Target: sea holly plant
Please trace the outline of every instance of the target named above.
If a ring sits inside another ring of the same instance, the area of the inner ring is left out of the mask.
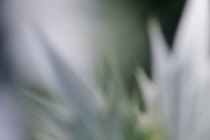
[[[147,121],[152,123],[158,120],[151,117],[158,109],[160,121],[160,127],[162,127],[166,139],[173,140],[208,140],[210,137],[210,112],[209,107],[210,95],[209,91],[210,83],[210,59],[209,55],[210,43],[210,16],[209,12],[210,8],[210,0],[188,0],[187,2],[173,43],[172,50],[167,50],[168,46],[165,40],[157,19],[150,20],[148,25],[149,29],[149,36],[151,45],[153,65],[152,72],[152,80],[146,78],[142,71],[140,71],[138,76],[140,85],[142,87],[146,104],[148,107],[148,115],[151,119]]]

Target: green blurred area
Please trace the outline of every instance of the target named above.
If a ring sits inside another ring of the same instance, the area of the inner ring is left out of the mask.
[[[108,88],[106,83],[115,82],[126,91],[129,97],[135,96],[139,98],[141,102],[140,105],[143,110],[145,109],[142,97],[140,96],[135,75],[135,69],[138,67],[142,67],[146,71],[147,75],[151,76],[151,65],[149,45],[147,29],[147,25],[148,19],[152,16],[156,16],[159,20],[164,34],[168,42],[171,46],[180,17],[184,6],[185,0],[108,0],[106,1],[99,1],[99,10],[98,17],[105,23],[109,30],[111,37],[107,41],[106,45],[104,45],[104,54],[101,58],[102,61],[99,61],[99,64],[96,69],[99,73],[99,82],[104,89]]]

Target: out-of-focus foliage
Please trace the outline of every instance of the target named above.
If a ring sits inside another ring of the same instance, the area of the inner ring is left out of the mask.
[[[28,116],[32,116],[31,120],[34,120],[28,124],[29,130],[28,128],[29,133],[28,133],[32,140],[48,140],[58,139],[62,140],[69,139],[80,140],[84,139],[91,140],[104,140],[108,139],[113,140],[124,140],[131,139],[136,140],[143,139],[144,134],[140,131],[143,129],[140,124],[139,118],[140,112],[138,106],[138,98],[131,101],[128,99],[123,88],[110,81],[109,91],[103,90],[99,91],[96,95],[83,83],[78,78],[64,62],[50,49],[48,40],[41,38],[42,42],[46,46],[46,50],[56,74],[58,89],[54,91],[56,93],[52,94],[45,90],[41,90],[30,86],[27,86],[21,90],[23,99],[23,101],[29,110]],[[96,97],[100,95],[100,102]],[[104,91],[104,94],[99,94]]]
[[[140,74],[140,78],[141,84],[144,89],[144,96],[151,109],[158,107],[162,120],[161,120],[167,139],[176,140],[195,140],[200,139],[207,140],[210,138],[209,131],[209,126],[210,124],[208,119],[210,115],[208,107],[209,93],[209,69],[210,71],[209,57],[210,41],[209,43],[210,33],[209,35],[210,27],[209,9],[210,5],[209,0],[192,0],[188,1],[185,9],[175,37],[175,40],[172,51],[168,49],[167,44],[160,27],[158,21],[153,19],[150,21],[149,28],[153,60],[153,82],[149,80]]]
[[[15,65],[21,65],[18,69],[12,69],[14,74],[10,82],[10,70],[7,64],[9,63],[8,56],[12,56],[0,50],[0,66],[5,66],[0,68],[0,79],[5,83],[9,84],[14,91],[19,93],[14,96],[21,99],[22,106],[25,110],[20,111],[25,115],[23,119],[25,139],[30,140],[132,140],[152,140],[177,139],[182,140],[207,138],[207,131],[208,125],[202,125],[198,127],[205,126],[197,132],[195,123],[193,130],[188,132],[188,121],[185,122],[190,113],[185,116],[184,120],[181,120],[181,113],[176,111],[187,109],[196,98],[192,97],[180,101],[177,93],[186,91],[184,87],[181,91],[182,86],[177,81],[181,81],[185,78],[190,82],[191,76],[199,82],[193,75],[199,74],[200,59],[203,55],[197,55],[199,48],[187,49],[183,52],[191,52],[192,54],[187,53],[182,56],[183,58],[177,62],[175,56],[169,57],[169,53],[163,53],[166,49],[158,49],[153,46],[153,51],[157,54],[149,54],[150,50],[149,45],[156,46],[164,46],[169,48],[174,46],[167,44],[173,44],[173,39],[179,19],[185,0],[126,0],[88,1],[84,3],[75,1],[70,5],[66,6],[70,2],[65,1],[60,7],[58,2],[52,1],[49,10],[39,4],[39,1],[24,1],[26,5],[22,4],[14,0],[8,2],[20,5],[15,11],[11,10],[10,14],[16,11],[18,16],[14,16],[8,21],[19,21],[10,25],[13,42],[3,46],[27,46],[25,49],[32,50],[28,55],[28,60],[23,63],[18,63]],[[94,76],[81,77],[89,73],[85,59],[92,55],[85,51],[90,50],[94,56],[95,61],[94,65],[96,70],[92,72]],[[64,45],[69,51],[70,57],[65,57],[59,55],[63,53],[56,52],[60,46]],[[142,74],[142,70],[138,71],[137,67],[142,67],[147,74],[152,73],[152,77],[156,84],[156,86]],[[150,16],[154,15],[159,19],[160,27],[152,22],[147,23]],[[153,95],[156,91],[166,95],[159,98],[164,98],[162,107],[158,102],[157,95]],[[185,65],[194,68],[185,75]],[[95,29],[99,36],[90,37],[93,29]],[[154,68],[150,71],[150,57],[153,57],[153,64]],[[44,54],[48,61],[41,63],[40,58]],[[189,100],[193,101],[185,106],[178,105]],[[194,52],[199,58],[192,57],[197,62],[191,61],[191,57]],[[46,79],[48,72],[53,75],[52,79]],[[36,67],[50,62],[47,66],[43,65],[44,70]],[[163,30],[163,35],[166,39],[163,41],[159,30]],[[186,44],[182,45],[183,40],[177,43],[185,49]],[[4,37],[7,36],[2,32],[3,43],[7,42]],[[202,136],[193,137],[189,132]],[[185,22],[192,23],[197,20],[193,19]],[[165,119],[162,126],[161,114]],[[184,31],[180,38],[186,38]],[[201,116],[208,119],[208,113]],[[189,83],[189,91],[194,87]],[[169,93],[173,94],[173,99],[167,95]],[[202,40],[203,35],[195,37]],[[93,7],[86,3],[94,3]],[[198,27],[188,29],[194,31]],[[204,107],[200,104],[196,107],[201,108]],[[19,59],[20,54],[13,58]],[[35,70],[39,75],[33,75]],[[177,132],[180,127],[183,132]],[[201,41],[196,45],[202,46]],[[150,30],[148,39],[148,25]],[[36,53],[44,51],[42,55]],[[89,54],[85,57],[82,57],[85,53]],[[20,51],[26,52],[23,47]],[[198,117],[197,122],[203,119]],[[96,77],[95,83],[91,81]],[[50,1],[45,0],[45,5]],[[11,54],[17,54],[14,50]],[[78,66],[76,62],[82,62]],[[18,70],[22,72],[18,76]],[[40,8],[38,11],[33,7]],[[187,43],[192,41],[188,38]],[[154,31],[153,27],[159,29]],[[38,59],[31,59],[36,56]],[[204,23],[201,18],[200,23]],[[38,70],[43,70],[40,74]],[[21,13],[17,12],[20,8]],[[30,12],[26,12],[31,8]],[[73,51],[76,47],[77,51]],[[63,58],[71,58],[66,60]],[[183,17],[188,19],[188,16]],[[91,77],[91,80],[86,77]],[[67,7],[62,8],[63,5]],[[31,49],[27,48],[29,45]]]
[[[102,1],[99,7],[103,10],[99,10],[102,15],[99,14],[100,16],[106,24],[110,38],[105,42],[109,42],[104,45],[104,53],[102,56],[102,64],[99,60],[100,65],[96,68],[99,69],[99,75],[100,79],[99,81],[106,85],[103,81],[107,82],[108,74],[115,79],[115,82],[120,81],[121,86],[132,96],[134,92],[139,94],[135,77],[133,72],[139,65],[145,69],[146,73],[150,74],[150,60],[149,45],[147,37],[147,25],[148,17],[154,15],[158,17],[162,26],[164,32],[167,40],[171,45],[177,24],[179,20],[185,0],[174,1],[170,0],[148,0],[130,0],[132,1],[125,0],[121,1],[115,0],[109,0],[107,1]]]

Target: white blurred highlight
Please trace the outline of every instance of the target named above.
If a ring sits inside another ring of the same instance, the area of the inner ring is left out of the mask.
[[[158,101],[161,112],[162,120],[168,139],[175,140],[196,140],[200,139],[204,140],[208,140],[210,136],[209,134],[210,122],[208,118],[210,118],[209,104],[210,96],[209,92],[210,78],[210,60],[209,56],[210,40],[210,22],[209,20],[210,16],[209,12],[210,8],[210,4],[209,0],[188,0],[175,38],[173,49],[172,51],[167,50],[167,44],[163,36],[157,21],[152,20],[149,25],[150,33],[150,39],[152,47],[153,65],[153,78],[157,96],[156,100]]]

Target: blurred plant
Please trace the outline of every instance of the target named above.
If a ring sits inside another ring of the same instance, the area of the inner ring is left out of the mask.
[[[175,39],[172,52],[166,49],[168,46],[162,34],[157,20],[153,19],[149,22],[149,33],[152,47],[153,67],[153,81],[149,80],[141,69],[135,74],[141,86],[136,85],[134,67],[139,64],[148,70],[148,51],[146,40],[145,17],[145,7],[141,7],[139,14],[135,14],[137,9],[133,10],[130,6],[128,11],[123,5],[115,6],[104,16],[110,26],[108,26],[114,35],[110,36],[108,43],[104,46],[106,50],[102,57],[98,71],[99,80],[98,84],[91,87],[80,78],[70,66],[63,61],[52,47],[54,45],[49,34],[44,33],[44,28],[40,30],[33,27],[36,32],[31,33],[44,48],[53,71],[55,83],[51,88],[44,85],[38,86],[29,82],[15,83],[16,88],[12,85],[11,89],[18,90],[20,94],[16,94],[21,98],[22,104],[26,110],[20,110],[24,115],[25,139],[30,140],[101,140],[161,140],[165,139],[176,140],[206,140],[210,137],[208,133],[209,125],[208,96],[209,73],[209,57],[208,53],[209,49],[209,4],[208,0],[189,0]],[[0,68],[0,78],[5,79],[3,73],[8,71]],[[144,100],[140,100],[139,87],[142,91]],[[151,0],[147,3],[152,3],[155,1]],[[139,103],[142,107],[140,111]],[[60,10],[62,6],[58,6]]]
[[[139,81],[143,88],[146,103],[150,111],[154,113],[155,108],[158,106],[159,113],[164,131],[167,139],[174,140],[199,140],[197,139],[208,140],[210,137],[209,132],[210,124],[209,120],[210,114],[209,107],[209,91],[210,77],[209,73],[210,67],[209,61],[210,33],[209,9],[210,5],[209,0],[188,0],[184,13],[175,38],[172,51],[167,50],[167,44],[161,32],[158,22],[154,19],[149,22],[149,31],[152,49],[153,65],[153,81],[151,81],[147,78],[144,78],[144,74],[140,71]],[[153,117],[150,121],[156,121]]]
[[[128,99],[124,89],[118,85],[110,82],[107,90],[101,90],[94,94],[94,92],[91,88],[86,86],[76,75],[67,64],[64,63],[55,53],[51,48],[50,42],[43,33],[37,33],[40,40],[46,48],[46,51],[49,57],[57,79],[56,85],[57,85],[54,91],[50,90],[37,88],[29,85],[30,86],[25,85],[20,91],[22,96],[22,100],[27,108],[27,115],[31,116],[27,124],[28,130],[28,139],[37,140],[51,140],[55,139],[64,140],[70,139],[77,140],[108,140],[106,139],[115,140],[125,140],[129,139],[136,140],[143,139],[143,135],[141,132],[141,126],[138,118],[140,113],[138,105],[138,99],[132,100]]]

